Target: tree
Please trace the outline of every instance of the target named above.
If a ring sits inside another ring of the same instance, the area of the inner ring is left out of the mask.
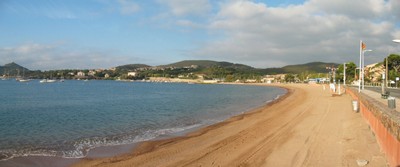
[[[391,80],[395,80],[396,76],[397,78],[400,71],[400,55],[394,54],[390,54],[387,58],[388,62],[389,78],[387,79]],[[383,62],[384,67],[386,68],[386,57]]]
[[[233,75],[227,75],[225,79],[226,82],[231,82],[235,81],[235,79]]]
[[[286,74],[285,77],[285,82],[294,82],[295,80],[295,76],[292,74]]]
[[[308,78],[310,74],[310,72],[308,71],[304,71],[299,74],[299,79],[303,82],[308,79]]]
[[[389,70],[394,70],[395,72],[399,72],[400,68],[400,56],[396,54],[390,54],[388,57],[388,66]],[[384,64],[386,64],[385,62]]]
[[[346,83],[350,83],[350,82],[354,81],[355,77],[354,79],[355,74],[355,70],[357,67],[355,63],[353,62],[347,62],[346,65]],[[344,65],[342,64],[338,67],[337,71],[339,78],[342,79],[344,75]]]

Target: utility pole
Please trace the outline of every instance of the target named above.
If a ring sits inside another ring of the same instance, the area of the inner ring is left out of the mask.
[[[363,49],[362,54],[362,83],[361,81],[362,85],[361,89],[364,90],[364,82],[365,84],[364,80],[365,76],[364,77],[365,73],[365,68],[364,59],[364,55],[365,51]]]
[[[362,65],[362,42],[360,39],[360,56],[359,67],[360,71],[359,72],[358,87],[358,91],[360,94],[361,88],[361,81],[362,83],[361,79]]]
[[[384,83],[386,89],[387,86],[388,80],[389,77],[388,74],[388,57],[386,57],[386,67],[385,74],[386,72],[385,79],[385,85]]]
[[[383,82],[381,86],[382,88],[382,95],[385,94],[385,83],[386,77],[385,76],[386,70],[382,75],[382,82]]]
[[[343,85],[346,86],[346,64],[345,62],[343,68],[344,66],[343,70],[344,69],[343,71],[344,73],[344,81]]]
[[[336,72],[337,68],[336,68],[332,65],[331,67],[327,66],[326,69],[332,71],[330,73],[332,74],[333,80],[333,84],[336,84]]]

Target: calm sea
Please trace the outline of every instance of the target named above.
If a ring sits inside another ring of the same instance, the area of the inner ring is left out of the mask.
[[[77,158],[84,157],[90,149],[102,146],[129,144],[175,134],[215,123],[262,105],[286,93],[286,90],[279,88],[252,86],[230,85],[214,85],[192,84],[164,83],[123,82],[109,81],[80,81],[68,80],[62,83],[41,83],[37,80],[26,83],[20,83],[13,80],[0,81],[0,161],[16,157],[34,155],[63,157],[68,158]]]

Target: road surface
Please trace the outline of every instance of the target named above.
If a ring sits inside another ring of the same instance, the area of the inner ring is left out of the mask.
[[[386,88],[388,92],[389,91],[390,92],[390,96],[398,98],[400,98],[400,89],[396,88]],[[365,86],[364,88],[368,90],[374,91],[380,93],[382,92],[382,88],[380,87],[375,87]]]

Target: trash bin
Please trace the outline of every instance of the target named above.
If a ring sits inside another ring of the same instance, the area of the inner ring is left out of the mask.
[[[353,111],[358,112],[358,101],[356,100],[354,100],[352,101]]]
[[[396,102],[395,97],[388,97],[388,107],[392,109],[396,108]]]

